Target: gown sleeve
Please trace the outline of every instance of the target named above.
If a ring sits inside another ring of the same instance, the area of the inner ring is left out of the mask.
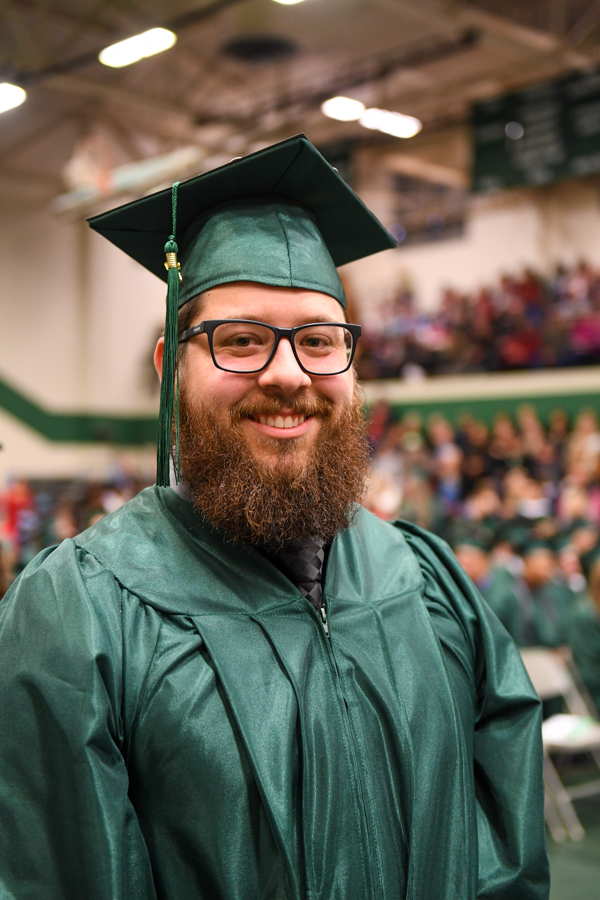
[[[549,866],[545,839],[541,725],[541,706],[527,675],[515,644],[462,569],[447,544],[438,538],[409,523],[398,523],[419,561],[425,581],[425,599],[433,625],[444,651],[450,681],[461,712],[466,742],[472,752],[474,785],[477,807],[478,869],[478,898],[489,900],[545,900],[549,893]]]
[[[128,777],[122,752],[123,728],[121,717],[122,679],[122,590],[108,570],[69,540],[56,549],[42,552],[26,569],[0,604],[0,871],[0,898],[11,900],[156,900],[145,842],[128,795]]]

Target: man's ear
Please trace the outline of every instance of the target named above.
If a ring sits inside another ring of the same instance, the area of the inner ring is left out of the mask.
[[[162,379],[163,360],[164,350],[164,336],[161,336],[158,341],[155,349],[154,356],[154,365],[160,379]]]

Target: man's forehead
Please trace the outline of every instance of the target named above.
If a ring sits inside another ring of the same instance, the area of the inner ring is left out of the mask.
[[[337,300],[324,293],[289,287],[277,287],[247,282],[235,282],[218,286],[203,293],[198,309],[198,315],[205,319],[214,318],[244,318],[260,321],[301,319],[313,321],[343,321],[343,312]]]

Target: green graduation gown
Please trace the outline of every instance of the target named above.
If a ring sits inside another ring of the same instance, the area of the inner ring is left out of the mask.
[[[330,634],[328,638],[316,612],[285,577],[253,549],[227,542],[172,490],[152,487],[81,535],[37,556],[0,605],[0,899],[55,900],[444,900],[547,898],[548,869],[544,834],[539,705],[514,646],[442,542],[411,524],[392,526],[361,510],[357,524],[336,539],[330,551],[324,591]]]
[[[480,588],[483,597],[514,640],[520,644],[521,632],[519,606],[515,591],[515,577],[504,568],[493,567],[486,584]]]
[[[571,648],[575,665],[584,684],[588,691],[597,710],[600,711],[600,614],[589,596],[581,595],[573,606],[568,633],[569,644]]]

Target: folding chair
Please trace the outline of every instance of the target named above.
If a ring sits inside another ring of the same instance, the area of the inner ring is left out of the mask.
[[[600,722],[595,721],[561,653],[551,649],[541,647],[521,648],[521,655],[536,692],[543,701],[562,696],[568,711],[567,715],[552,716],[543,723],[542,729],[544,754],[545,808],[546,823],[554,840],[561,843],[568,838],[579,841],[585,834],[571,800],[600,793],[600,777],[570,786],[564,785],[551,758],[551,753],[575,754],[590,753],[600,774]]]

